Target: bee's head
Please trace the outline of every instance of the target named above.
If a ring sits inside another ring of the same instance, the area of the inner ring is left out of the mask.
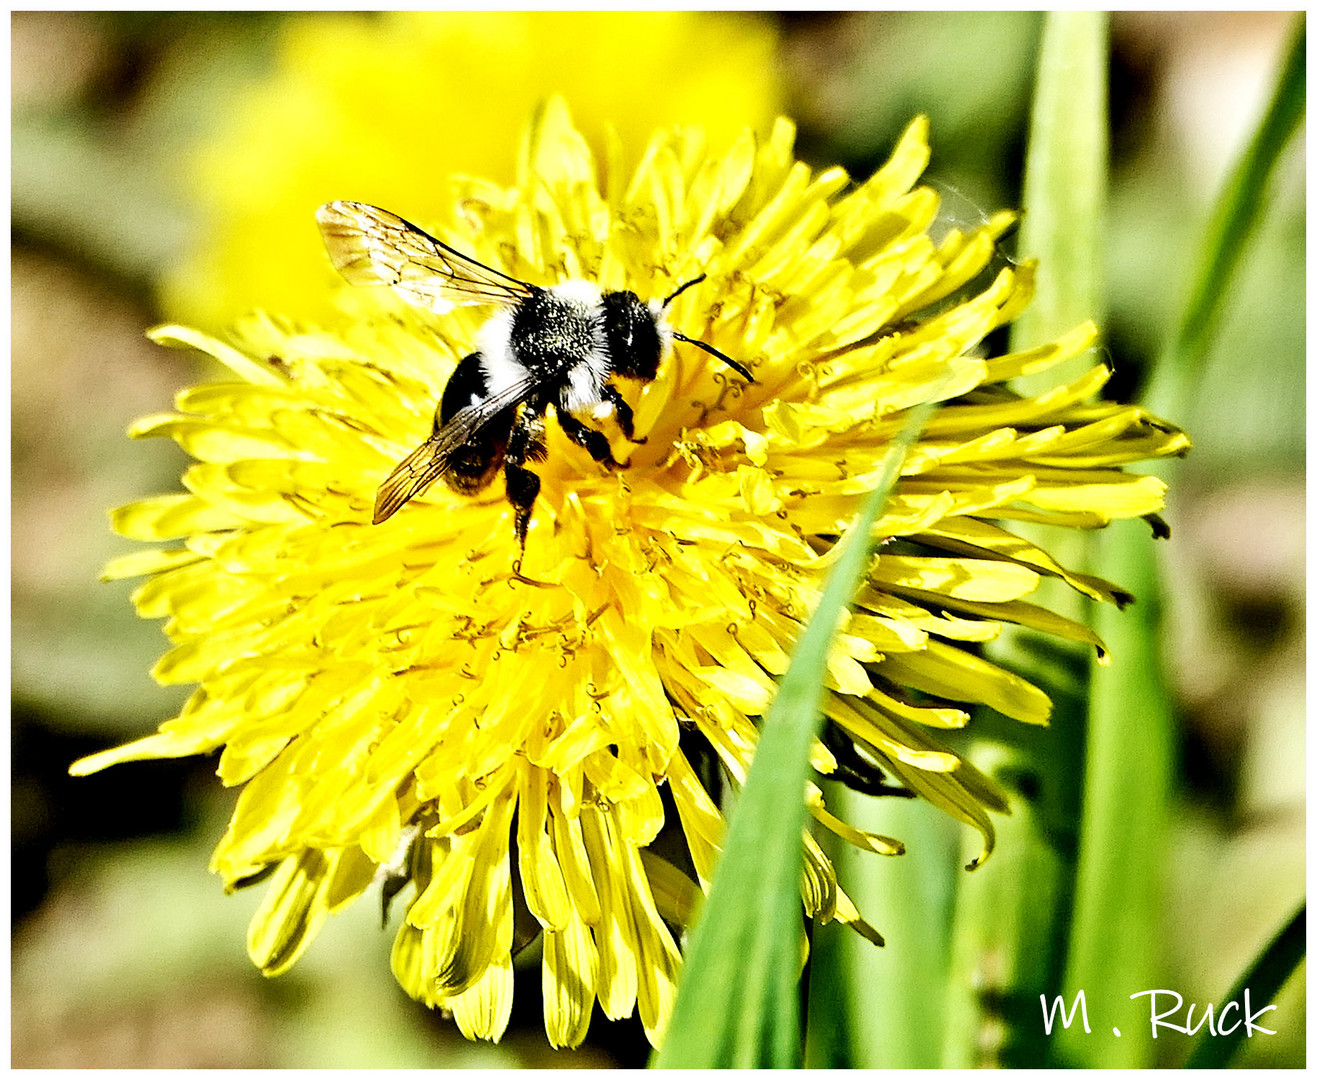
[[[602,298],[604,317],[604,327],[613,373],[624,377],[646,381],[652,380],[656,375],[670,332],[657,313],[642,302],[635,293],[628,291],[606,292]]]
[[[716,357],[752,384],[754,380],[747,368],[706,343],[686,336],[670,328],[664,316],[667,307],[685,290],[703,281],[706,275],[701,275],[685,283],[660,303],[644,304],[635,293],[629,291],[607,292],[602,298],[605,330],[614,374],[646,381],[653,380],[670,340],[677,340],[693,345]]]

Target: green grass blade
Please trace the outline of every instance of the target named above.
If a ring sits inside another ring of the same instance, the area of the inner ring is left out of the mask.
[[[1229,285],[1267,204],[1265,196],[1272,173],[1306,113],[1306,17],[1301,13],[1296,16],[1296,28],[1270,104],[1246,151],[1228,180],[1212,216],[1184,312],[1174,337],[1160,358],[1144,401],[1152,411],[1172,417],[1182,414],[1203,367],[1230,292]]]
[[[1065,994],[1068,1001],[1082,987],[1090,1000],[1123,1000],[1126,987],[1152,985],[1158,968],[1165,840],[1175,748],[1175,722],[1159,660],[1162,638],[1162,604],[1155,549],[1142,525],[1130,522],[1115,525],[1098,539],[1097,570],[1131,589],[1140,601],[1123,613],[1099,609],[1094,627],[1111,649],[1112,667],[1094,671],[1082,849]],[[1236,267],[1264,207],[1266,183],[1304,111],[1304,32],[1300,25],[1269,110],[1222,195],[1206,237],[1191,295],[1178,329],[1154,373],[1150,406],[1176,420],[1188,407]],[[1154,1048],[1146,1025],[1128,1028],[1123,1039],[1098,1044],[1075,1031],[1061,1035],[1057,1044],[1071,1059],[1091,1066],[1124,1067],[1152,1064]]]
[[[1123,612],[1105,604],[1093,607],[1092,627],[1107,644],[1112,663],[1106,667],[1092,663],[1083,750],[1073,761],[1083,772],[1078,851],[1062,997],[1069,1003],[1081,988],[1091,1001],[1125,1001],[1130,986],[1149,986],[1160,966],[1167,827],[1175,757],[1175,720],[1160,661],[1162,606],[1153,537],[1144,522],[1118,522],[1094,540],[1089,553],[1093,571],[1120,583],[1137,597],[1137,603]],[[1093,1040],[1078,1027],[1057,1032],[1050,1052],[1052,1063],[1107,1068],[1149,1067],[1154,1051],[1149,1027],[1134,1025],[1117,1040]]]
[[[1090,702],[1079,865],[1076,882],[1072,928],[1063,993],[1068,1002],[1082,988],[1090,1001],[1126,1001],[1130,987],[1152,986],[1161,967],[1167,832],[1175,757],[1175,720],[1160,660],[1162,609],[1152,536],[1143,522],[1122,522],[1112,526],[1095,546],[1095,562],[1102,572],[1133,592],[1138,602],[1123,612],[1104,607],[1094,612],[1093,628],[1107,642],[1112,660],[1108,667],[1094,666]],[[1149,1025],[1122,1026],[1123,1038],[1094,1041],[1077,1027],[1057,1034],[1056,1051],[1069,1063],[1095,1067],[1150,1067],[1154,1049]]]
[[[1244,1010],[1244,992],[1249,991],[1249,1003],[1255,1017],[1259,1009],[1272,1002],[1306,955],[1306,902],[1298,910],[1287,924],[1259,955],[1252,966],[1241,976],[1224,1000],[1237,1002],[1239,1009]],[[1241,1024],[1229,1033],[1198,1040],[1185,1068],[1224,1068],[1248,1036],[1247,1028]]]
[[[655,1063],[662,1068],[799,1067],[802,1058],[798,991],[801,956],[801,835],[806,823],[805,787],[809,772],[809,750],[820,720],[827,653],[840,618],[867,567],[871,530],[895,483],[908,449],[925,423],[931,406],[917,407],[885,458],[880,480],[842,542],[842,552],[829,575],[820,603],[801,637],[763,725],[753,763],[734,812],[708,900],[694,927],[670,1027]]]
[[[1041,344],[1102,313],[1102,233],[1107,190],[1108,126],[1106,86],[1108,64],[1107,15],[1099,11],[1049,12],[1044,23],[1027,154],[1019,248],[1023,256],[1039,260],[1036,298],[1012,326],[1012,349]],[[1088,356],[1079,356],[1065,366],[1016,381],[1022,392],[1043,391],[1091,367]]]
[[[1042,1066],[1049,1048],[1039,1035],[1038,995],[1059,990],[1075,868],[1075,824],[1079,814],[1087,691],[1088,652],[1021,630],[991,649],[992,659],[1043,688],[1055,704],[1050,728],[1031,730],[988,712],[975,719],[973,760],[1011,792],[1013,816],[998,822],[998,850],[976,874],[961,880],[953,939],[942,1066]],[[1044,20],[1027,156],[1020,252],[1040,262],[1035,300],[1012,327],[1011,348],[1025,348],[1053,338],[1101,312],[1101,233],[1107,169],[1107,16],[1099,12],[1050,12]],[[1086,539],[1079,534],[1022,529],[1065,564],[1081,567],[1086,560]],[[1039,602],[1069,617],[1084,618],[1080,601],[1064,587],[1038,591]],[[1025,395],[1050,388],[1074,369],[1055,370],[1016,383]],[[1070,362],[1081,370],[1092,364],[1091,356]]]

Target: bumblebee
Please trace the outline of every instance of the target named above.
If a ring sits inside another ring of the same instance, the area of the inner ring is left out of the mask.
[[[662,300],[643,301],[632,291],[601,291],[594,283],[573,280],[544,288],[521,281],[462,254],[395,214],[360,202],[334,201],[317,210],[317,220],[333,266],[353,285],[392,287],[409,302],[442,315],[458,305],[491,305],[500,308],[477,333],[477,350],[460,360],[441,395],[430,436],[395,467],[378,489],[372,521],[379,525],[441,478],[455,491],[469,496],[483,490],[502,470],[518,541],[523,549],[541,479],[526,465],[546,458],[545,412],[551,404],[563,433],[606,467],[618,467],[606,436],[578,418],[608,404],[625,438],[636,443],[632,410],[610,380],[614,376],[650,382],[675,341],[691,344],[714,356],[750,383],[751,372],[710,345],[677,333],[664,316],[675,297],[704,279],[701,274]]]

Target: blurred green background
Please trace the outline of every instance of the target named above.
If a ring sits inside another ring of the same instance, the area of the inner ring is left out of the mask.
[[[542,1035],[538,964],[525,967],[508,1036],[497,1048],[467,1044],[449,1022],[411,1002],[392,980],[378,908],[364,901],[334,919],[291,974],[266,982],[246,959],[243,938],[260,890],[227,898],[205,867],[237,793],[220,789],[211,760],[132,764],[80,781],[65,775],[72,759],[150,730],[176,710],[186,693],[155,686],[146,672],[165,646],[157,625],[135,619],[128,598],[134,583],[96,584],[102,563],[132,546],[109,534],[107,508],[176,486],[184,455],[170,443],[130,443],[122,433],[134,417],[168,408],[174,391],[205,374],[189,356],[149,345],[143,329],[175,316],[162,285],[213,233],[188,177],[198,149],[241,120],[246,96],[277,68],[286,15],[35,13],[11,14],[12,202],[12,1065],[19,1067],[615,1066],[643,1064],[649,1051],[637,1023],[596,1020],[581,1051],[553,1054]],[[1172,470],[1171,541],[1160,548],[1168,578],[1166,657],[1182,717],[1162,982],[1194,1002],[1220,1001],[1236,975],[1302,898],[1305,878],[1305,154],[1294,145],[1274,185],[1261,234],[1248,255],[1193,415],[1168,417],[1190,430],[1196,449]],[[1134,396],[1183,303],[1190,260],[1220,182],[1262,112],[1291,20],[1278,13],[1136,13],[1112,18],[1112,161],[1103,321],[1117,396]],[[862,177],[881,161],[912,114],[930,115],[934,155],[926,179],[942,193],[948,222],[966,225],[1018,200],[1040,18],[1030,13],[850,13],[731,19],[727,26],[775,42],[781,108],[800,124],[799,153],[817,165],[840,162]],[[1251,1042],[1240,1064],[1302,1065],[1305,1023],[1302,974],[1270,1015],[1279,1034]],[[1180,1064],[1190,1040],[1165,1040],[1163,1065]],[[251,184],[277,162],[246,162]],[[906,862],[945,856],[912,849]],[[890,940],[901,930],[871,915]]]

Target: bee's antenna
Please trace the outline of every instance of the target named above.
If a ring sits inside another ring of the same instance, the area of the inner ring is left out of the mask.
[[[714,347],[704,342],[686,336],[673,330],[672,335],[674,339],[696,346],[719,359],[751,383],[755,381],[749,370]]]
[[[683,284],[674,292],[663,301],[662,306],[664,310],[683,292],[689,288],[705,280],[707,275],[702,274]]]
[[[744,378],[751,384],[755,381],[748,369],[708,344],[673,331],[672,336],[677,340],[694,345],[721,360]],[[707,274],[701,274],[683,284],[662,302],[663,311],[684,291],[700,283],[706,279]]]

